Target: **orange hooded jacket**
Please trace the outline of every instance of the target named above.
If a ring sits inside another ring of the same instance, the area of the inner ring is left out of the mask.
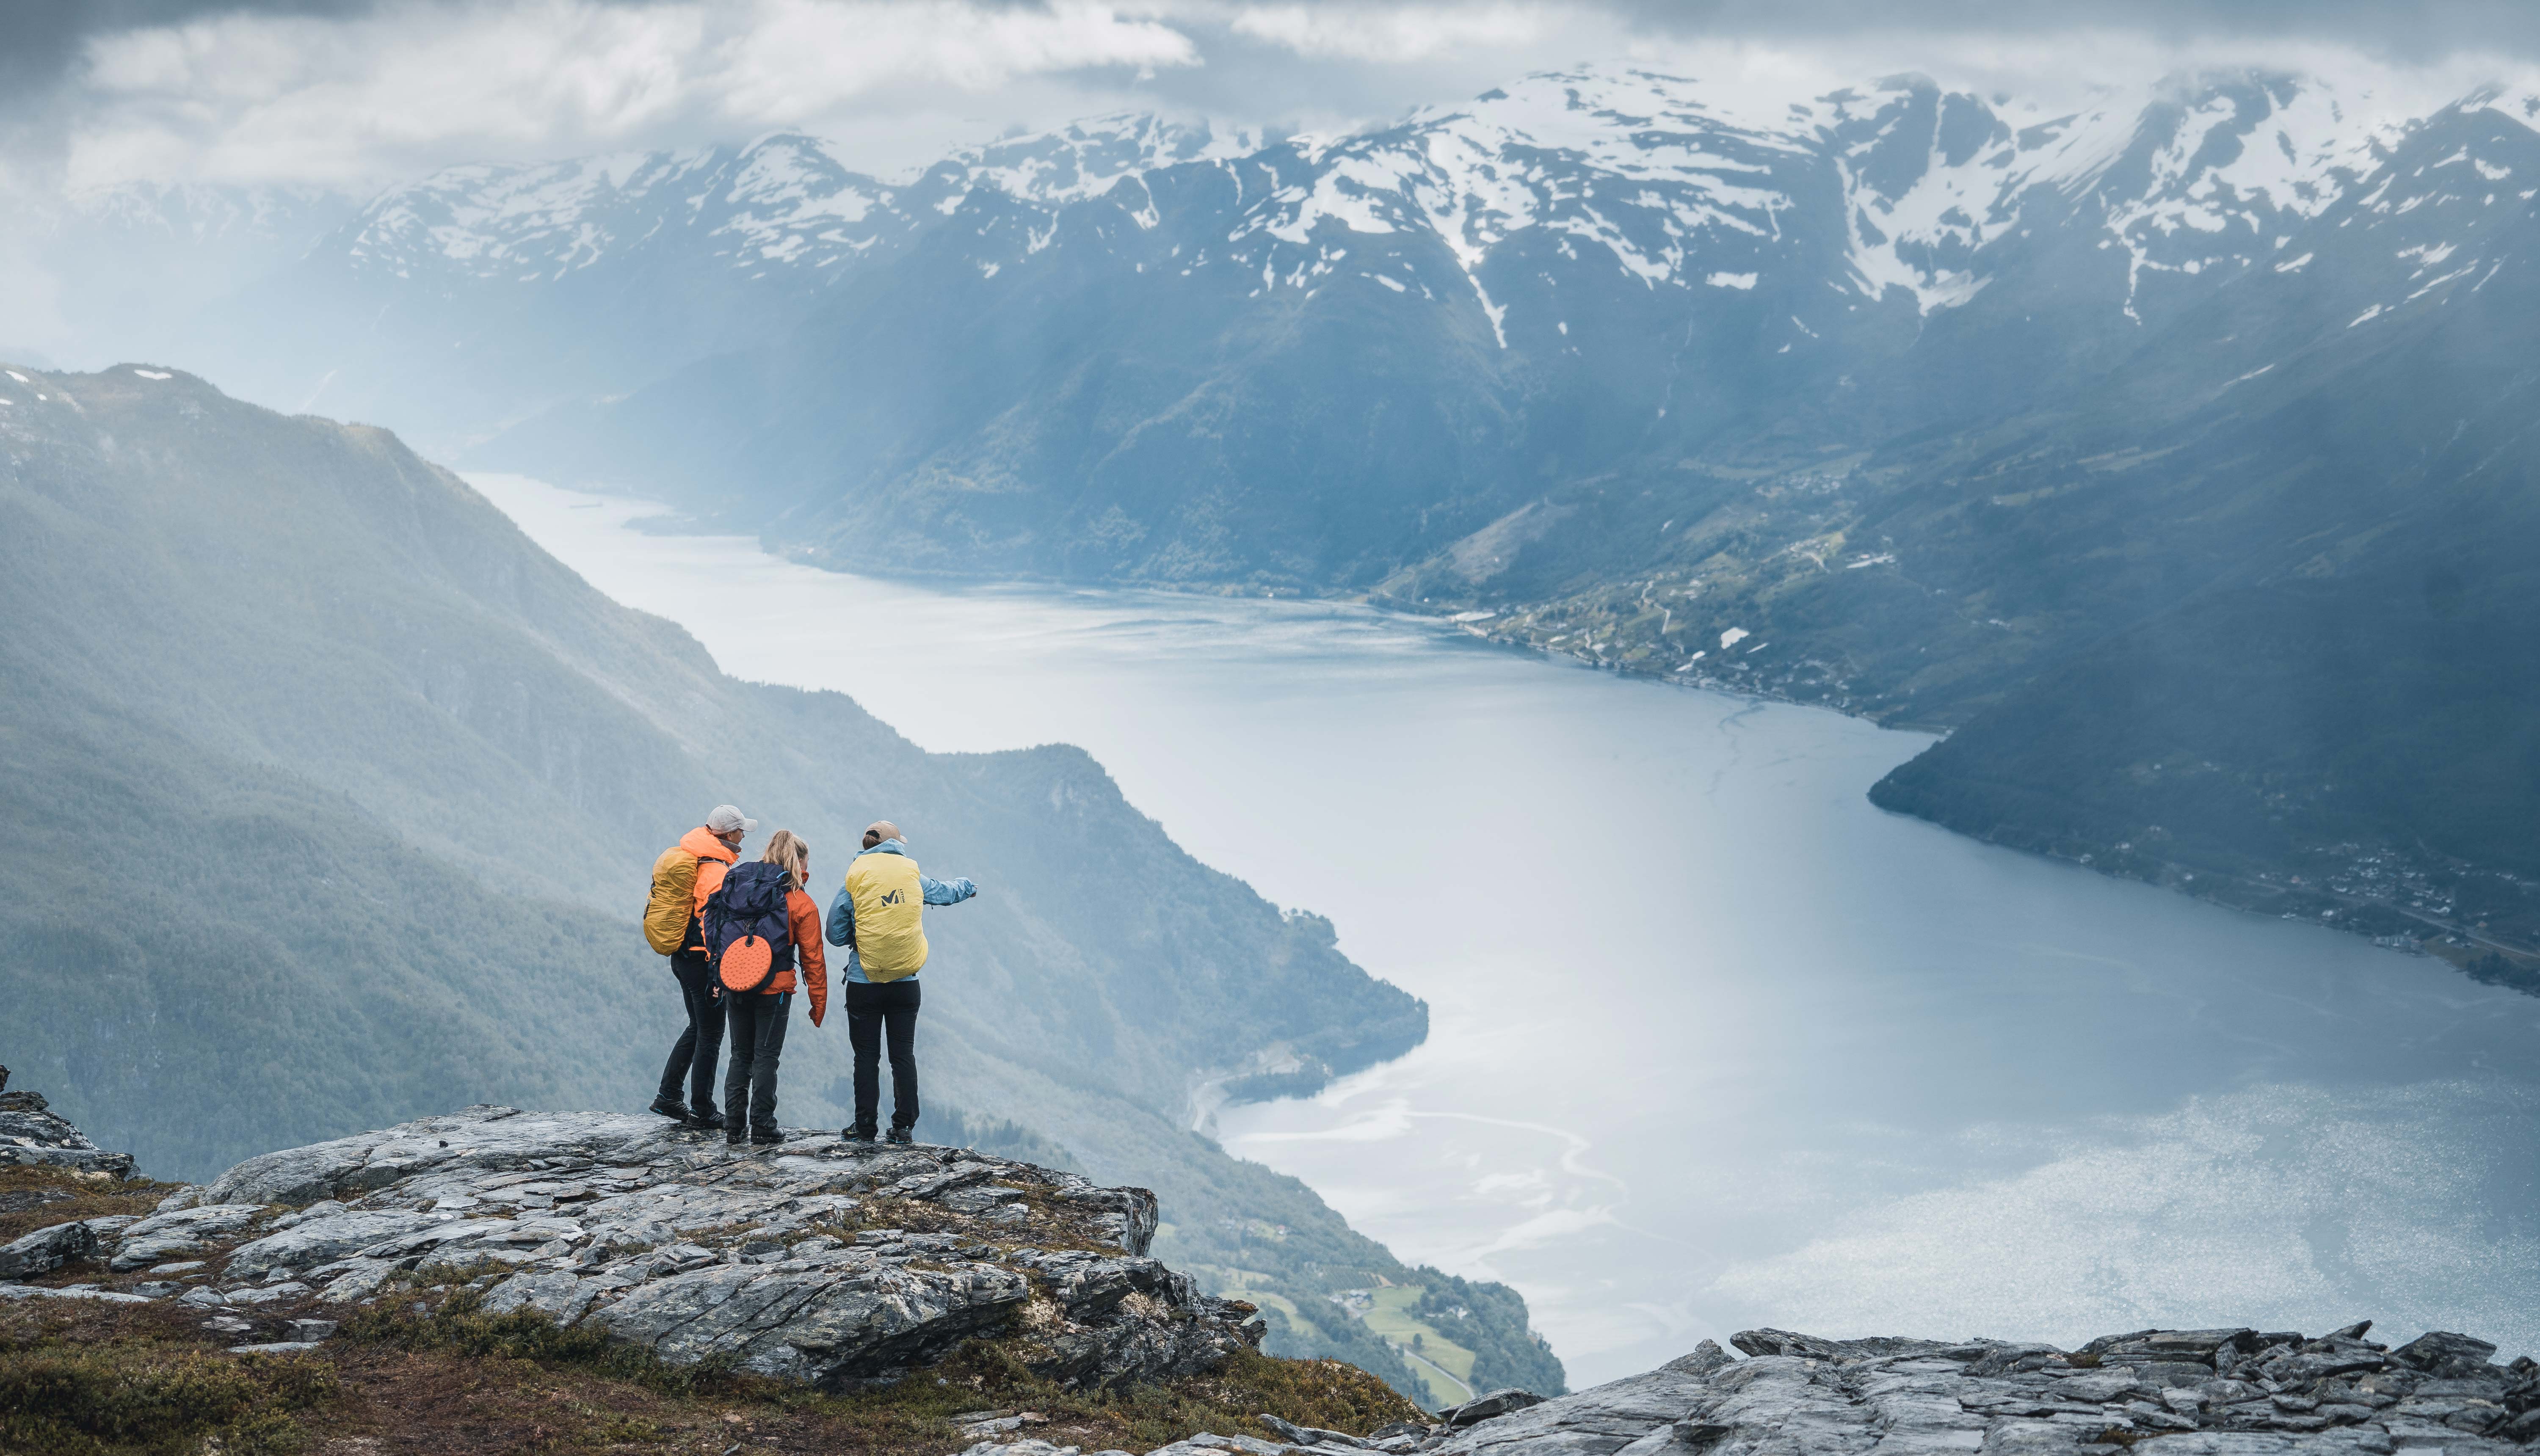
[[[811,1018],[814,1027],[823,1023],[828,993],[820,912],[816,902],[799,888],[789,888],[786,899],[790,935],[796,950],[795,960],[806,980]],[[791,968],[778,972],[761,991],[766,994],[777,994],[797,990],[797,972]]]
[[[676,845],[661,854],[654,867],[651,892],[643,919],[647,941],[658,954],[670,955],[684,949],[703,949],[699,920],[706,900],[719,885],[737,855],[708,829],[704,825],[688,831]]]

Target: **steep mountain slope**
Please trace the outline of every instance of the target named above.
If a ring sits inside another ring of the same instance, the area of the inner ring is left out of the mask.
[[[1290,1347],[1338,1350],[1410,1386],[1398,1359],[1319,1299],[1324,1281],[1426,1280],[1351,1230],[1299,1184],[1227,1157],[1180,1122],[1198,1078],[1294,1054],[1313,1075],[1365,1066],[1417,1044],[1426,1007],[1342,959],[1326,922],[1278,909],[1185,856],[1078,750],[925,755],[843,698],[735,682],[672,625],[616,607],[530,544],[491,505],[380,431],[261,412],[172,371],[122,367],[92,377],[6,371],[0,576],[12,626],[0,639],[2,796],[21,844],[0,898],[0,959],[16,1064],[81,1086],[73,1115],[169,1172],[198,1171],[275,1138],[309,1139],[483,1096],[633,1107],[648,1097],[677,1018],[666,972],[632,926],[653,854],[724,797],[808,837],[824,886],[842,871],[856,828],[884,812],[910,826],[925,864],[977,877],[988,892],[932,928],[929,1095],[1058,1139],[1091,1168],[1151,1184],[1165,1196],[1184,1256],[1230,1264],[1235,1213],[1296,1224],[1298,1260],[1271,1270],[1299,1311],[1282,1337]],[[847,1068],[842,1027],[792,1036],[783,1102],[788,1123],[841,1122],[828,1094]]]

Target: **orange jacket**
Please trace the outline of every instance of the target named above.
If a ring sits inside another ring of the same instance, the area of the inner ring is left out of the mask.
[[[820,912],[815,902],[801,889],[788,889],[787,908],[790,933],[807,989],[812,1022],[816,1027],[822,1023],[828,997]],[[776,994],[797,990],[797,972],[791,967],[778,972],[761,991],[766,994]]]
[[[669,955],[682,949],[702,949],[699,922],[706,899],[719,884],[736,857],[709,829],[701,826],[686,833],[678,844],[660,855],[654,867],[651,893],[643,920],[647,940],[659,954]]]

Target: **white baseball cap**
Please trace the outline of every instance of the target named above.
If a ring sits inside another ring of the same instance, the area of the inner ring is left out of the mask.
[[[718,836],[754,831],[759,822],[746,816],[737,807],[729,803],[716,806],[706,817],[706,827]]]

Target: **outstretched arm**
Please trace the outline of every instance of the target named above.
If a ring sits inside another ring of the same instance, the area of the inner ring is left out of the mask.
[[[825,937],[831,945],[846,945],[852,943],[854,932],[854,908],[852,894],[842,885],[830,905],[825,926]]]
[[[932,906],[950,905],[974,896],[978,892],[975,883],[966,877],[946,881],[939,881],[921,874],[920,878],[923,903]]]

